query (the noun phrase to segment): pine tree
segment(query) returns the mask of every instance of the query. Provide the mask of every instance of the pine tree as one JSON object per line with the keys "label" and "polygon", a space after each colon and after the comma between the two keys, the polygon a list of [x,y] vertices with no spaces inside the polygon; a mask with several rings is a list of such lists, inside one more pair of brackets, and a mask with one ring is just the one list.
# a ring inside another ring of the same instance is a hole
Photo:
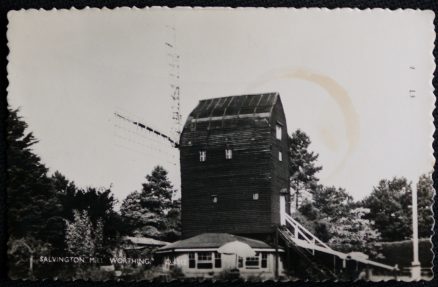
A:
{"label": "pine tree", "polygon": [[293,133],[289,139],[289,150],[290,172],[291,176],[290,180],[290,184],[293,191],[293,196],[295,199],[295,208],[298,209],[300,192],[312,192],[318,185],[318,179],[316,175],[322,168],[321,166],[317,166],[316,163],[318,155],[308,149],[311,143],[310,138],[302,131],[298,129]]}
{"label": "pine tree", "polygon": [[17,238],[31,236],[44,241],[49,241],[47,230],[50,230],[50,224],[61,220],[59,216],[61,206],[50,179],[47,175],[48,169],[41,161],[40,157],[35,154],[32,148],[38,142],[33,133],[27,131],[28,126],[18,114],[18,110],[9,110],[9,115],[7,121],[7,171],[8,175],[7,190],[8,222],[9,232],[10,236]]}
{"label": "pine tree", "polygon": [[178,235],[178,232],[172,233],[173,228],[176,232],[180,227],[176,222],[179,220],[178,203],[173,201],[172,197],[175,191],[167,176],[167,171],[159,165],[153,169],[151,174],[146,176],[146,182],[142,184],[142,192],[136,191],[128,195],[123,202],[121,208],[121,215],[126,224],[131,227],[131,233],[138,235],[162,239],[169,237],[174,237]]}

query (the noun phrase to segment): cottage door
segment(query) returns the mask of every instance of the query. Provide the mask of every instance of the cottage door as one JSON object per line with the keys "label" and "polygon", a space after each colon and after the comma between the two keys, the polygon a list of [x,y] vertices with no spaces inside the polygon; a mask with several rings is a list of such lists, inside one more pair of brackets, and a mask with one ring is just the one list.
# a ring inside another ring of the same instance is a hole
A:
{"label": "cottage door", "polygon": [[286,199],[284,194],[280,194],[280,225],[282,225],[282,226],[286,224],[285,213],[286,215]]}

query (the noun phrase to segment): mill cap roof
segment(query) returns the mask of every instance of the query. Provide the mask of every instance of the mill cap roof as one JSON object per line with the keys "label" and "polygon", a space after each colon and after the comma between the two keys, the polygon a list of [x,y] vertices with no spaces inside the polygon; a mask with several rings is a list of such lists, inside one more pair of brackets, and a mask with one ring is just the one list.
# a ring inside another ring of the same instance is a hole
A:
{"label": "mill cap roof", "polygon": [[243,121],[248,123],[270,118],[274,107],[280,99],[279,94],[275,92],[270,93],[254,94],[205,99],[201,100],[190,114],[184,126],[184,131],[207,130],[219,128],[234,128],[239,122]]}
{"label": "mill cap roof", "polygon": [[189,116],[195,119],[240,115],[244,115],[262,113],[270,113],[278,98],[278,93],[274,93],[252,94],[206,99],[199,101],[197,106]]}

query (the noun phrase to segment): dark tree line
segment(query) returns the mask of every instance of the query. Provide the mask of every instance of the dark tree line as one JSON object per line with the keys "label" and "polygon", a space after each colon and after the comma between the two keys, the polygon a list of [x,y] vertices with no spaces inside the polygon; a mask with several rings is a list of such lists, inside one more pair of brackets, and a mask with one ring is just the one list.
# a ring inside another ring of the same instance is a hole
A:
{"label": "dark tree line", "polygon": [[[363,241],[373,243],[380,241],[398,241],[410,239],[412,235],[412,222],[411,199],[413,190],[417,192],[418,200],[419,236],[426,239],[432,235],[433,217],[431,208],[434,193],[431,173],[422,175],[419,179],[415,187],[405,177],[396,177],[392,179],[382,179],[373,188],[369,196],[362,200],[355,202],[352,197],[345,189],[333,186],[329,187],[319,184],[317,173],[323,168],[317,165],[318,154],[310,151],[311,139],[303,132],[298,130],[290,136],[290,150],[291,195],[294,200],[292,208],[295,212],[294,216],[313,232],[322,240],[328,242],[338,243],[340,249],[346,247],[364,249],[358,242]],[[357,234],[364,234],[363,238],[357,238]],[[309,196],[305,197],[306,192]]]}
{"label": "dark tree line", "polygon": [[[32,133],[28,131],[28,125],[19,115],[19,111],[10,109],[7,121],[7,170],[8,174],[7,191],[7,201],[8,211],[7,216],[9,244],[10,277],[14,278],[27,277],[51,277],[36,263],[29,274],[29,258],[38,255],[65,256],[83,246],[92,246],[100,256],[108,256],[113,248],[119,245],[122,237],[126,235],[148,236],[165,240],[177,240],[180,235],[180,202],[172,199],[175,191],[167,177],[167,173],[162,167],[156,167],[151,175],[147,175],[137,204],[135,192],[127,197],[122,204],[122,214],[115,211],[116,200],[110,188],[79,187],[60,172],[56,171],[50,176],[49,171],[40,158],[32,149],[38,141]],[[142,216],[135,217],[135,210],[129,210],[135,207]],[[85,233],[89,232],[92,228],[93,235],[87,237]],[[129,203],[133,198],[137,205]],[[84,242],[96,239],[100,242]]]}

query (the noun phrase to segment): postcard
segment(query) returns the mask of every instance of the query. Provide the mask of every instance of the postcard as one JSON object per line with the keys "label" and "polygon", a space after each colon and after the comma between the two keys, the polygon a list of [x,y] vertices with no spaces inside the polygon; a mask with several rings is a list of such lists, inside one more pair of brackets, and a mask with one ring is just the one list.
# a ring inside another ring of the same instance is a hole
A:
{"label": "postcard", "polygon": [[432,148],[434,96],[432,82],[434,70],[434,12],[422,10],[340,9],[148,7],[143,9],[125,7],[113,9],[25,10],[8,12],[8,70],[7,169],[8,266],[11,279],[106,280],[170,280],[319,281],[390,280],[409,281],[432,280],[433,171],[435,161]]}

